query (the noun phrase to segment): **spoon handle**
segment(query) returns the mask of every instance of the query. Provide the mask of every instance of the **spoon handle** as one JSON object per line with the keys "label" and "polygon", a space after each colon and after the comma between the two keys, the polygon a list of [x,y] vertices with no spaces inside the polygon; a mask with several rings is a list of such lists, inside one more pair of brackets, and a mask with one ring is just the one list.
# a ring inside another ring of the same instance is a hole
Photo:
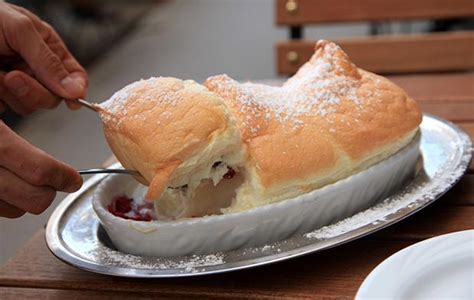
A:
{"label": "spoon handle", "polygon": [[80,175],[94,174],[109,173],[122,174],[135,175],[135,176],[139,175],[139,172],[137,171],[122,169],[84,169],[78,171]]}
{"label": "spoon handle", "polygon": [[88,102],[83,99],[78,98],[76,101],[83,106],[96,112],[99,112],[100,109],[98,105],[93,103]]}

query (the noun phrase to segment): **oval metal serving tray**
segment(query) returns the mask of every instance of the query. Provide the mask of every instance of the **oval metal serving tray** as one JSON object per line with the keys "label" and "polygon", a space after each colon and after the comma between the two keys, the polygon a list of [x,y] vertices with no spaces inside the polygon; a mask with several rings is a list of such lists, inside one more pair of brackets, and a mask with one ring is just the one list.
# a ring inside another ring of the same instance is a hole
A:
{"label": "oval metal serving tray", "polygon": [[225,272],[253,267],[281,261],[326,249],[357,239],[393,224],[420,210],[436,200],[454,185],[464,173],[470,161],[472,153],[471,141],[468,135],[451,123],[433,116],[425,115],[421,127],[421,153],[420,168],[415,178],[400,191],[371,208],[339,222],[305,234],[296,235],[286,240],[263,246],[234,250],[229,252],[206,255],[167,258],[157,257],[142,257],[125,254],[116,250],[106,234],[92,208],[91,197],[95,187],[106,175],[97,175],[88,180],[80,191],[70,195],[56,208],[47,225],[46,232],[47,245],[54,255],[65,262],[79,268],[93,272],[117,276],[151,278],[192,276]]}

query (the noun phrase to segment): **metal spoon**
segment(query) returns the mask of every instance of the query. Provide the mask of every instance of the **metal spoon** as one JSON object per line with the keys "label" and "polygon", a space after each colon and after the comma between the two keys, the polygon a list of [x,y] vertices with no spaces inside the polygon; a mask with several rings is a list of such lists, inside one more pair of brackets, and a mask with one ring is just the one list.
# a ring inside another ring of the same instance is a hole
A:
{"label": "metal spoon", "polygon": [[95,103],[91,103],[83,99],[79,99],[81,98],[75,100],[83,106],[87,108],[96,112],[98,112],[100,111],[100,107],[96,104]]}
{"label": "metal spoon", "polygon": [[[79,170],[78,173],[82,175],[95,174],[123,174],[135,176],[140,176],[141,178],[141,174],[137,171],[133,170],[121,169],[104,169],[94,168],[92,169],[87,169]],[[75,100],[83,106],[95,112],[100,112],[101,108],[96,104],[95,103],[91,103],[83,99],[80,98]]]}
{"label": "metal spoon", "polygon": [[98,168],[94,169],[87,169],[79,170],[78,173],[82,175],[95,174],[101,174],[105,173],[110,174],[112,173],[117,174],[123,174],[135,176],[141,176],[139,172],[138,171],[123,169],[101,169]]}

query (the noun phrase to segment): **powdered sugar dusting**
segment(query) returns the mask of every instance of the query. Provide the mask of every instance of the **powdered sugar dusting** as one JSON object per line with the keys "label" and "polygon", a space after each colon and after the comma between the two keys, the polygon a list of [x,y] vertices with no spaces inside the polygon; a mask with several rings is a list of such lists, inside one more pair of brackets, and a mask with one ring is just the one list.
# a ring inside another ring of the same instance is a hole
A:
{"label": "powdered sugar dusting", "polygon": [[294,129],[304,125],[303,116],[314,115],[325,117],[336,112],[339,105],[345,101],[349,101],[353,103],[356,109],[362,109],[363,103],[357,93],[360,84],[359,80],[360,76],[355,65],[351,63],[346,55],[336,44],[325,41],[319,41],[316,52],[308,63],[301,67],[297,74],[291,78],[281,87],[275,87],[247,82],[242,84],[235,81],[226,75],[211,77],[208,81],[210,89],[225,97],[236,98],[239,112],[244,116],[243,122],[252,135],[258,133],[262,125],[254,120],[262,119],[267,121],[274,120],[279,121],[283,124],[290,124]]}
{"label": "powdered sugar dusting", "polygon": [[216,253],[205,255],[193,255],[186,257],[182,257],[179,261],[174,258],[169,259],[159,257],[152,259],[148,257],[144,257],[126,254],[113,250],[96,240],[91,240],[87,241],[88,244],[94,243],[94,247],[88,253],[97,259],[108,265],[116,265],[131,268],[157,270],[173,270],[178,269],[180,273],[196,273],[203,270],[201,268],[223,264],[225,263],[223,253]]}
{"label": "powdered sugar dusting", "polygon": [[[176,106],[182,99],[171,89],[158,89],[153,87],[158,86],[159,82],[167,78],[162,77],[152,77],[148,79],[144,79],[131,83],[115,93],[106,101],[98,105],[103,111],[101,115],[104,120],[106,121],[114,117],[120,122],[120,117],[125,112],[135,107],[141,107],[144,102],[152,102],[156,105],[167,104],[165,105]],[[171,112],[165,110],[164,117],[167,118],[171,117]],[[133,116],[128,116],[128,118],[141,118],[140,114]],[[181,81],[177,80],[177,82],[181,83],[192,82],[190,81]]]}

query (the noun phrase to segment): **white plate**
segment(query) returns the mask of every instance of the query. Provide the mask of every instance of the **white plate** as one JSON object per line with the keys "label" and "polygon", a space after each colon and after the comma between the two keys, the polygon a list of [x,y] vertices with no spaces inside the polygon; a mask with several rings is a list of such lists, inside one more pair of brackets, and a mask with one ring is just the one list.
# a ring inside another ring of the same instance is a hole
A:
{"label": "white plate", "polygon": [[357,300],[369,299],[474,299],[474,230],[467,230],[444,235],[419,242],[400,251],[391,256],[376,267],[363,282],[356,296]]}

